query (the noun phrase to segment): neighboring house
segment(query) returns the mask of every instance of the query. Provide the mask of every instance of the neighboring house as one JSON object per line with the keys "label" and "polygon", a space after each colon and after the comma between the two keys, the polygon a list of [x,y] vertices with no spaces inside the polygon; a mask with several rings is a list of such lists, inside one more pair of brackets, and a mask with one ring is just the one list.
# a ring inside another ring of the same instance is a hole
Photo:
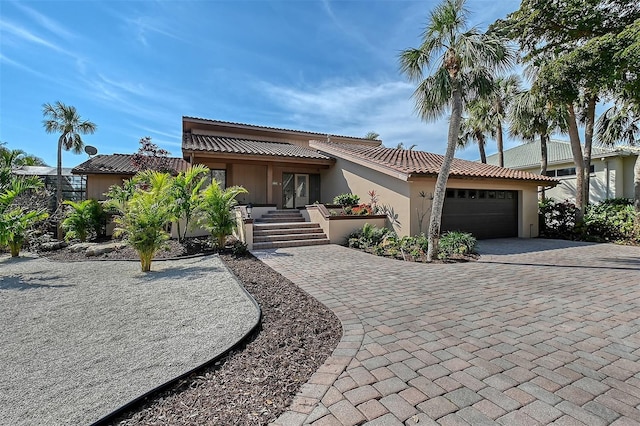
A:
{"label": "neighboring house", "polygon": [[[605,199],[622,197],[629,198],[634,198],[634,165],[640,152],[640,148],[626,147],[615,147],[611,148],[593,147],[592,152],[590,187],[590,202],[595,203]],[[553,177],[559,180],[560,184],[545,191],[545,196],[560,201],[566,200],[575,201],[576,183],[576,173],[570,143],[553,140],[548,143],[548,159],[547,176]],[[510,168],[540,174],[540,166],[541,150],[539,141],[534,143],[527,143],[504,151],[504,166]],[[498,165],[498,154],[487,157],[487,163]]]}
{"label": "neighboring house", "polygon": [[[86,199],[106,200],[105,194],[112,185],[121,185],[123,181],[129,179],[135,175],[138,171],[132,164],[133,154],[113,154],[109,155],[99,155],[95,156],[73,168],[71,171],[74,175],[86,177]],[[173,174],[188,170],[190,164],[181,158],[169,157],[165,159],[166,165]]]}
{"label": "neighboring house", "polygon": [[[239,202],[257,205],[271,205],[280,209],[295,209],[315,202],[331,203],[334,197],[342,193],[355,193],[366,203],[368,191],[375,191],[379,198],[378,205],[383,206],[392,219],[391,224],[399,235],[413,235],[426,231],[435,183],[443,158],[439,155],[418,151],[386,148],[381,146],[381,141],[350,137],[266,127],[189,117],[183,117],[183,157],[193,164],[203,164],[212,169],[213,176],[227,186],[242,185],[250,192],[239,198]],[[552,187],[558,182],[550,177],[457,159],[452,166],[443,213],[442,230],[459,230],[471,232],[479,238],[516,237],[534,237],[538,236],[537,191],[539,185]]]}

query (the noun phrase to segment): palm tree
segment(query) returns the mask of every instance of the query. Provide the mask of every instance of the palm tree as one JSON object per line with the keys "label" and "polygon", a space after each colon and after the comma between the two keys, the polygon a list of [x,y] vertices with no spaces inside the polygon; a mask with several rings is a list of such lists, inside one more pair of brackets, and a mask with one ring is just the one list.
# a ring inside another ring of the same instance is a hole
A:
{"label": "palm tree", "polygon": [[24,151],[19,149],[9,149],[3,146],[0,146],[0,166],[11,168],[15,167],[24,166],[42,166],[46,165],[43,160],[38,157],[28,154]]}
{"label": "palm tree", "polygon": [[47,133],[61,133],[58,140],[57,159],[56,197],[57,202],[56,206],[60,207],[62,203],[62,149],[69,150],[77,154],[81,153],[84,145],[81,135],[92,134],[96,131],[97,125],[88,120],[83,120],[77,112],[76,108],[72,106],[68,106],[58,101],[52,105],[47,103],[42,106],[44,119],[43,125]]}
{"label": "palm tree", "polygon": [[504,168],[504,154],[503,131],[503,124],[507,119],[508,110],[511,99],[520,91],[520,80],[519,76],[513,74],[508,76],[498,78],[492,92],[489,96],[490,101],[492,105],[492,110],[495,127],[494,132],[496,140],[498,153],[499,166]]}
{"label": "palm tree", "polygon": [[493,136],[493,132],[495,128],[495,121],[492,113],[491,104],[484,99],[479,99],[470,103],[467,108],[470,116],[461,120],[461,133],[459,139],[458,146],[464,148],[473,142],[477,143],[480,155],[481,163],[487,163],[485,149],[487,136]]}
{"label": "palm tree", "polygon": [[364,139],[373,140],[378,140],[380,136],[378,133],[374,131],[369,131],[364,137]]}
{"label": "palm tree", "polygon": [[[512,64],[513,55],[501,38],[480,33],[474,29],[467,29],[467,11],[464,7],[465,0],[445,0],[432,10],[419,48],[411,48],[402,52],[400,56],[401,71],[419,85],[413,95],[416,102],[416,109],[421,118],[427,121],[432,121],[441,117],[446,111],[450,110],[448,137],[446,152],[437,178],[432,205],[428,235],[427,261],[432,261],[437,250],[446,185],[459,137],[461,120],[464,104],[478,95],[488,93],[492,85],[491,78],[492,74]],[[425,77],[425,73],[434,68],[433,73]]]}
{"label": "palm tree", "polygon": [[556,131],[563,132],[567,131],[568,112],[564,106],[560,104],[552,104],[538,92],[533,92],[529,90],[517,94],[513,98],[510,110],[508,116],[510,124],[510,136],[519,137],[526,142],[533,142],[536,136],[539,136],[541,147],[541,164],[540,175],[546,175],[548,163],[547,145],[551,135]]}
{"label": "palm tree", "polygon": [[[617,104],[610,108],[601,115],[596,123],[595,128],[596,139],[600,144],[610,146],[620,142],[633,146],[637,145],[640,138],[640,107],[627,103]],[[640,212],[640,154],[636,160],[634,168],[634,205],[636,212]]]}
{"label": "palm tree", "polygon": [[396,149],[403,150],[412,150],[418,145],[414,144],[410,145],[411,146],[405,147],[405,146],[403,142],[401,142],[397,144]]}

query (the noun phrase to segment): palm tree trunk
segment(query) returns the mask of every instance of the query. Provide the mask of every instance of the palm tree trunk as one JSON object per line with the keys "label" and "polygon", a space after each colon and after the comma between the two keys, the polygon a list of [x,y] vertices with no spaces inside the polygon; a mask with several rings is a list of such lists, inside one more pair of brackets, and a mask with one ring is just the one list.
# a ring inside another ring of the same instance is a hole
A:
{"label": "palm tree trunk", "polygon": [[568,104],[567,106],[569,115],[568,124],[568,130],[573,158],[576,169],[576,205],[578,209],[578,213],[575,221],[578,223],[582,222],[584,215],[586,205],[584,199],[584,165],[581,145],[580,144],[580,137],[578,132],[577,119],[573,104]]}
{"label": "palm tree trunk", "polygon": [[594,128],[595,120],[595,112],[597,97],[592,95],[589,99],[588,102],[586,114],[585,131],[584,164],[584,196],[585,204],[590,203],[590,174]]}
{"label": "palm tree trunk", "polygon": [[500,121],[498,120],[496,132],[496,140],[498,152],[499,165],[500,167],[504,167],[504,156],[503,135],[502,126]]}
{"label": "palm tree trunk", "polygon": [[484,137],[485,136],[481,134],[478,138],[478,145],[480,156],[481,162],[485,164],[487,163],[485,148],[486,142]]}
{"label": "palm tree trunk", "polygon": [[636,212],[640,213],[640,154],[636,159],[634,169],[634,205]]}
{"label": "palm tree trunk", "polygon": [[[61,136],[58,141],[57,160],[56,197],[56,212],[59,212],[62,204],[62,148],[63,136]],[[63,237],[63,231],[59,220],[58,219],[57,228],[57,237],[60,241]]]}
{"label": "palm tree trunk", "polygon": [[435,186],[429,225],[428,239],[427,262],[432,262],[434,257],[438,252],[438,245],[440,233],[442,212],[446,193],[446,186],[460,131],[460,127],[462,112],[462,96],[458,87],[455,87],[452,92],[452,107],[448,133],[448,140],[446,152],[437,179]]}
{"label": "palm tree trunk", "polygon": [[[547,144],[549,136],[542,134],[540,136],[541,158],[541,162],[540,160],[541,165],[540,174],[544,176],[547,174],[548,164],[548,148]],[[543,200],[546,196],[545,191],[543,185],[542,194],[541,192]]]}

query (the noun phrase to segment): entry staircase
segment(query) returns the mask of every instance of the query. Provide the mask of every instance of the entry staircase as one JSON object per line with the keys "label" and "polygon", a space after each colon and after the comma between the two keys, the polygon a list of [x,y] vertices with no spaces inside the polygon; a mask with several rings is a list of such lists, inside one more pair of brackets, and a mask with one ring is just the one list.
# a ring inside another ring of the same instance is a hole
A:
{"label": "entry staircase", "polygon": [[254,220],[253,229],[253,250],[265,249],[329,244],[329,240],[318,223],[306,222],[299,210],[273,210]]}

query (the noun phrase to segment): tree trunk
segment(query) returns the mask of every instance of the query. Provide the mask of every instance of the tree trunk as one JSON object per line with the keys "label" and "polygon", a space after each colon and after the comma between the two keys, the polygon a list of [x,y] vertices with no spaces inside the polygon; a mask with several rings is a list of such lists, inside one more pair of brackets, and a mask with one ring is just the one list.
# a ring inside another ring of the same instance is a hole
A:
{"label": "tree trunk", "polygon": [[[540,164],[541,164],[540,174],[546,177],[548,166],[548,149],[547,144],[549,136],[541,134],[540,136],[541,158]],[[544,186],[543,185],[541,194],[543,199],[546,198]]]}
{"label": "tree trunk", "polygon": [[433,261],[434,255],[437,255],[441,224],[441,219],[444,201],[446,194],[446,186],[460,131],[460,127],[462,112],[462,96],[458,87],[455,87],[452,92],[452,107],[448,133],[448,139],[446,152],[437,179],[434,191],[434,197],[432,203],[428,235],[427,263]]}
{"label": "tree trunk", "polygon": [[573,104],[567,104],[569,116],[568,121],[568,130],[573,159],[576,170],[576,200],[575,204],[578,209],[576,220],[576,224],[583,221],[585,211],[584,190],[584,165],[582,151],[578,129],[576,115]]}
{"label": "tree trunk", "polygon": [[636,212],[640,213],[640,156],[639,154],[635,161],[634,172],[634,205]]}
{"label": "tree trunk", "polygon": [[[60,136],[58,141],[57,160],[56,198],[56,212],[59,212],[62,204],[62,148],[63,136]],[[57,226],[57,237],[60,241],[63,237],[63,231],[59,220]]]}
{"label": "tree trunk", "polygon": [[588,102],[586,114],[585,131],[584,164],[584,198],[585,204],[589,204],[590,200],[590,174],[592,151],[595,117],[595,112],[597,97],[592,95],[589,99]]}
{"label": "tree trunk", "polygon": [[487,163],[485,148],[486,142],[484,136],[485,135],[480,134],[477,141],[480,155],[481,162],[485,164]]}
{"label": "tree trunk", "polygon": [[504,156],[503,135],[502,126],[500,121],[498,120],[496,132],[496,138],[498,153],[499,165],[500,167],[504,167]]}

